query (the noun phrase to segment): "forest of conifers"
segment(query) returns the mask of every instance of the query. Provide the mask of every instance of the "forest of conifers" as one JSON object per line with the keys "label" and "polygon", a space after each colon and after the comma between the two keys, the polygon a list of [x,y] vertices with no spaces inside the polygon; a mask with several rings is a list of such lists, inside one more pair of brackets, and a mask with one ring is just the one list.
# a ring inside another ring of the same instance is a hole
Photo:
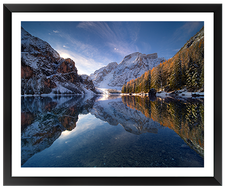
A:
{"label": "forest of conifers", "polygon": [[179,90],[185,88],[189,91],[195,91],[199,90],[204,91],[204,26],[200,31],[187,42],[173,57],[162,63],[150,70],[145,72],[144,74],[137,78],[130,81],[123,85],[121,93],[138,93],[143,92],[147,93],[152,88],[156,89],[156,91],[170,91]]}

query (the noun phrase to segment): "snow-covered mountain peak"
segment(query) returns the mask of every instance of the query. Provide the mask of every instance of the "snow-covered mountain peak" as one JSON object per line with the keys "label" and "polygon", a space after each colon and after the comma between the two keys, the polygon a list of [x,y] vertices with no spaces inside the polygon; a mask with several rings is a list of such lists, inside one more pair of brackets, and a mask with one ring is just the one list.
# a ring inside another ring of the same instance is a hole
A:
{"label": "snow-covered mountain peak", "polygon": [[[104,70],[109,71],[110,71],[116,67],[117,67],[118,63],[117,65],[117,62],[112,62],[110,63],[106,66],[103,67],[98,70],[97,69],[94,73],[95,75]],[[92,73],[92,75],[93,75],[93,74]]]}
{"label": "snow-covered mountain peak", "polygon": [[26,37],[32,37],[31,33],[30,35],[26,30],[23,29],[25,28],[21,27],[21,37],[22,39]]}
{"label": "snow-covered mountain peak", "polygon": [[138,52],[134,52],[134,53],[128,55],[124,57],[124,58],[122,62],[125,61],[126,61],[134,57],[136,58],[139,54],[142,54]]}
{"label": "snow-covered mountain peak", "polygon": [[118,65],[118,63],[116,62],[112,62],[108,64],[107,67],[114,67]]}
{"label": "snow-covered mountain peak", "polygon": [[[25,30],[21,27],[21,52],[28,52],[33,54],[37,56],[41,54],[51,56],[55,58],[60,58],[60,57],[59,53],[52,48],[48,43],[44,41],[39,38],[35,37],[30,34]],[[48,54],[45,53],[49,52],[48,53]]]}
{"label": "snow-covered mountain peak", "polygon": [[124,58],[120,64],[122,65],[127,64],[135,64],[139,61],[142,61],[143,57],[145,59],[157,59],[158,57],[157,53],[149,54],[145,55],[147,54],[138,53],[140,52],[137,52],[130,54],[124,57]]}
{"label": "snow-covered mountain peak", "polygon": [[143,54],[139,52],[135,52],[124,57],[124,58],[117,66],[117,63],[111,63],[104,67],[103,67],[96,71],[92,74],[90,76],[94,83],[96,87],[103,88],[110,88],[121,89],[122,85],[131,80],[141,76],[144,72],[149,70],[166,60],[163,58],[158,58],[158,57],[157,53],[149,54]]}

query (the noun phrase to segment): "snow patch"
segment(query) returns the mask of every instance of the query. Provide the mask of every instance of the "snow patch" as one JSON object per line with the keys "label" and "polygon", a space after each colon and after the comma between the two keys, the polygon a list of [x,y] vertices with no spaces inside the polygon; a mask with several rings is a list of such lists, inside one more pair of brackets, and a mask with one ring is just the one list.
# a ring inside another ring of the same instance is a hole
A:
{"label": "snow patch", "polygon": [[115,66],[110,66],[111,63],[105,67],[101,68],[90,75],[91,79],[92,79],[95,86],[100,88],[115,89],[121,90],[122,86],[129,81],[136,78],[141,76],[143,74],[150,69],[151,69],[166,60],[163,58],[158,58],[157,53],[145,55],[138,52],[134,53],[126,56],[119,65],[113,64]]}

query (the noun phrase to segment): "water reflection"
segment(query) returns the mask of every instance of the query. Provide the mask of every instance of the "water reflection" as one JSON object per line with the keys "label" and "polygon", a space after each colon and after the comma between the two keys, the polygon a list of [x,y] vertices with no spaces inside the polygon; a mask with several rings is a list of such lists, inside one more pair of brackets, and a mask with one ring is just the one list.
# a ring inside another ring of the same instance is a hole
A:
{"label": "water reflection", "polygon": [[111,125],[117,126],[119,123],[125,130],[125,131],[129,132],[133,134],[138,135],[145,133],[158,133],[159,128],[163,129],[163,126],[145,116],[142,112],[138,111],[133,108],[130,107],[126,104],[121,101],[121,98],[116,98],[118,99],[110,100],[113,98],[110,98],[106,101],[96,101],[91,112],[95,117],[107,122]]}
{"label": "water reflection", "polygon": [[37,153],[52,145],[53,142],[61,135],[62,131],[68,130],[72,130],[76,127],[76,123],[78,119],[78,114],[87,114],[93,106],[95,98],[87,99],[81,96],[63,97],[59,96],[57,97],[29,97],[21,98],[21,155],[22,153],[21,162],[22,165],[32,156]]}
{"label": "water reflection", "polygon": [[163,98],[157,98],[153,101],[146,97],[132,96],[122,96],[122,100],[124,104],[125,104],[132,109],[136,109],[143,113],[147,117],[159,123],[163,126],[169,128],[173,130],[192,148],[196,151],[203,157],[204,155],[204,104],[202,99],[183,99],[179,100],[171,98],[161,99]]}
{"label": "water reflection", "polygon": [[149,98],[144,98],[129,96],[112,96],[108,98],[104,97],[90,97],[74,96],[72,97],[60,97],[52,98],[48,97],[38,98],[22,98],[21,111],[21,146],[22,160],[21,165],[25,167],[200,167],[204,166],[203,153],[204,155],[204,145],[203,102],[187,101],[177,101],[170,99],[162,99],[149,100]]}

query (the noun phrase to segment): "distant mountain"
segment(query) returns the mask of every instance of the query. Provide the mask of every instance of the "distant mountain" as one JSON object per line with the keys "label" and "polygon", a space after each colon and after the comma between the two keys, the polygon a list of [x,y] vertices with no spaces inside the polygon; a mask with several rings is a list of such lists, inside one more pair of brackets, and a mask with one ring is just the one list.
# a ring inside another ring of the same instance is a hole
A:
{"label": "distant mountain", "polygon": [[118,64],[115,62],[110,63],[106,66],[101,68],[90,75],[91,80],[92,79],[95,86],[101,88],[112,88],[121,89],[123,85],[124,84],[130,80],[134,79],[140,76],[146,71],[158,65],[166,59],[162,58],[158,58],[158,57],[157,53],[152,54],[148,54],[148,55],[137,52],[125,56],[121,63]]}
{"label": "distant mountain", "polygon": [[59,54],[46,42],[38,38],[33,36],[26,31],[21,27],[21,95],[30,95],[53,94],[77,94],[96,93],[95,88],[92,82],[89,77],[85,75],[79,76],[77,73],[77,69],[73,60],[69,59],[65,59],[61,58]]}

